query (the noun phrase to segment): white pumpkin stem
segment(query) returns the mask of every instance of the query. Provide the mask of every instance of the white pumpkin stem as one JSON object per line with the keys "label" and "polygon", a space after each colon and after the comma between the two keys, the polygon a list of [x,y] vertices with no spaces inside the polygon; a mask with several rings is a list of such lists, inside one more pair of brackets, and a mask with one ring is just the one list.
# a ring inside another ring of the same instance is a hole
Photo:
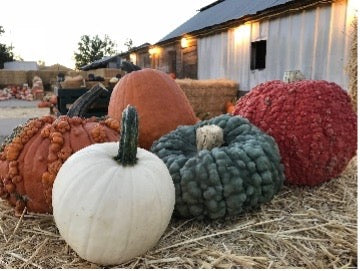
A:
{"label": "white pumpkin stem", "polygon": [[138,116],[135,107],[128,105],[122,113],[122,120],[121,137],[119,142],[119,146],[118,155],[114,157],[115,160],[124,166],[131,166],[137,164],[137,160],[136,153],[137,155],[138,135]]}
{"label": "white pumpkin stem", "polygon": [[212,148],[219,147],[224,143],[223,136],[223,132],[222,128],[216,125],[206,125],[196,129],[196,140],[197,150],[199,151],[204,149],[211,150]]}

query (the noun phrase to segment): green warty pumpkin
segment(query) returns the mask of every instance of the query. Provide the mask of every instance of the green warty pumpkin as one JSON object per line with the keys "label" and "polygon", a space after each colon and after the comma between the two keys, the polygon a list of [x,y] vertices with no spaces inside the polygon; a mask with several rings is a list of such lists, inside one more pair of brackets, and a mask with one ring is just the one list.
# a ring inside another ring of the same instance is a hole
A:
{"label": "green warty pumpkin", "polygon": [[[282,164],[277,144],[272,137],[264,133],[246,119],[238,116],[222,115],[209,120],[200,122],[192,126],[180,126],[175,130],[163,136],[153,144],[151,150],[165,162],[169,170],[175,185],[176,199],[175,214],[184,217],[191,217],[216,219],[239,214],[257,207],[262,203],[270,201],[281,188],[284,181],[284,168]],[[208,143],[213,141],[213,145]],[[217,127],[222,129],[213,129]]]}

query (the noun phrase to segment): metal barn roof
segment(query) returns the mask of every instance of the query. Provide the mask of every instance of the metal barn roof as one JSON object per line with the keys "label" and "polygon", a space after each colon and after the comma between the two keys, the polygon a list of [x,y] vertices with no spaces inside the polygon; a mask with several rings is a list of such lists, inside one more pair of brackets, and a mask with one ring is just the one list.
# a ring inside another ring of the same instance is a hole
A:
{"label": "metal barn roof", "polygon": [[85,65],[81,67],[80,66],[80,70],[86,71],[88,70],[102,68],[106,67],[107,64],[115,58],[118,56],[116,55],[114,56],[106,56],[89,64]]}
{"label": "metal barn roof", "polygon": [[113,61],[116,57],[122,57],[132,52],[135,52],[142,49],[145,49],[150,46],[150,43],[145,43],[141,45],[134,47],[127,51],[126,52],[117,54],[113,56],[105,56],[102,58],[84,66],[80,67],[80,70],[86,71],[88,70],[101,68],[105,68],[109,62]]}
{"label": "metal barn roof", "polygon": [[295,0],[218,0],[209,5],[204,7],[194,16],[174,30],[157,42],[159,43],[178,37],[186,33],[189,33],[198,30],[227,22],[232,20],[239,19],[247,15],[254,15],[269,8],[288,3]]}

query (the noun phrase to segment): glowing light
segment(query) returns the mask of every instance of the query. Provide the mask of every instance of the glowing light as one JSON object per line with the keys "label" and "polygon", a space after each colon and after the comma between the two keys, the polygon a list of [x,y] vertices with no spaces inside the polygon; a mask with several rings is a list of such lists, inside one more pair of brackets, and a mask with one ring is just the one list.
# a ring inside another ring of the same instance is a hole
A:
{"label": "glowing light", "polygon": [[130,56],[130,62],[134,63],[135,65],[136,63],[136,54],[135,53],[131,53]]}
{"label": "glowing light", "polygon": [[187,48],[189,45],[188,39],[185,37],[184,36],[181,40],[181,47],[183,48]]}
{"label": "glowing light", "polygon": [[355,19],[357,16],[358,18],[358,13],[357,15],[359,8],[359,2],[354,0],[348,0],[348,3],[346,15],[346,22],[347,26],[351,25]]}
{"label": "glowing light", "polygon": [[250,37],[251,24],[243,24],[236,28],[235,27],[234,34],[235,43],[240,43],[250,38]]}
{"label": "glowing light", "polygon": [[150,55],[155,55],[160,53],[160,48],[156,47],[151,47],[153,48],[150,48],[148,52],[149,52]]}

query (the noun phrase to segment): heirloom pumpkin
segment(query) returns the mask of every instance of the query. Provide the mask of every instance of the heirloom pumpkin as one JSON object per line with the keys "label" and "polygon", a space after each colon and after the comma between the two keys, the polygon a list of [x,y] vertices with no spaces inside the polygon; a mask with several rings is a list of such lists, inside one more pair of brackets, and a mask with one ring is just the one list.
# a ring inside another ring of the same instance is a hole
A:
{"label": "heirloom pumpkin", "polygon": [[10,202],[10,204],[15,205],[15,213],[20,215],[26,205],[28,211],[43,213],[48,213],[52,212],[51,201],[52,186],[57,173],[64,161],[73,153],[91,144],[95,143],[111,141],[117,141],[119,132],[119,121],[109,118],[105,118],[99,119],[94,117],[86,119],[78,116],[84,116],[88,109],[106,89],[101,84],[95,86],[75,101],[70,108],[66,116],[62,116],[58,118],[47,116],[39,118],[31,119],[26,123],[15,128],[13,132],[0,147],[0,196]]}
{"label": "heirloom pumpkin", "polygon": [[216,117],[210,120],[200,122],[193,126],[180,126],[175,130],[155,141],[151,149],[156,154],[166,163],[174,182],[176,191],[176,203],[175,210],[177,215],[185,217],[196,217],[200,219],[206,217],[213,219],[237,215],[272,199],[282,186],[284,181],[284,170],[277,145],[274,139],[261,131],[246,119],[235,116],[231,116],[227,114]]}
{"label": "heirloom pumpkin", "polygon": [[0,196],[16,206],[15,211],[20,214],[26,205],[28,211],[42,213],[51,213],[51,191],[57,172],[65,160],[73,153],[91,144],[109,141],[117,141],[119,136],[119,122],[110,118],[100,121],[95,118],[84,119],[77,117],[62,116],[58,118],[48,116],[30,120],[20,129],[14,132],[10,141],[4,147],[0,154],[0,174]]}
{"label": "heirloom pumpkin", "polygon": [[61,168],[56,178],[53,189],[53,212],[55,221],[61,235],[70,246],[83,258],[92,262],[104,265],[119,264],[144,253],[156,244],[168,225],[173,211],[175,200],[175,189],[170,175],[164,163],[155,155],[143,149],[137,147],[137,117],[136,110],[132,107],[128,107],[123,114],[121,139],[119,143],[105,143],[92,145],[81,150],[70,157]]}
{"label": "heirloom pumpkin", "polygon": [[187,98],[175,81],[166,74],[160,71],[152,69],[142,69],[144,70],[133,71],[122,78],[117,84],[112,92],[108,108],[108,115],[113,118],[120,120],[122,111],[129,104],[135,106],[138,112],[140,121],[139,132],[139,146],[146,149],[150,148],[154,140],[158,139],[163,135],[173,130],[179,125],[191,125],[196,123],[197,119],[191,106]]}
{"label": "heirloom pumpkin", "polygon": [[261,129],[275,138],[279,147],[285,168],[286,182],[290,184],[314,186],[339,176],[350,160],[356,154],[357,146],[357,116],[352,107],[350,97],[339,85],[321,80],[305,80],[291,83],[286,83],[279,81],[270,81],[257,86],[237,102],[234,114],[247,118]]}
{"label": "heirloom pumpkin", "polygon": [[46,116],[40,118],[32,119],[14,131],[0,150],[0,196],[16,206],[15,210],[17,214],[21,213],[26,205],[28,211],[43,213],[51,213],[51,192],[54,180],[59,169],[65,160],[73,153],[89,145],[94,143],[118,140],[119,122],[113,119],[109,118],[100,121],[95,118],[84,119],[77,117],[62,116],[58,118],[50,116]]}

